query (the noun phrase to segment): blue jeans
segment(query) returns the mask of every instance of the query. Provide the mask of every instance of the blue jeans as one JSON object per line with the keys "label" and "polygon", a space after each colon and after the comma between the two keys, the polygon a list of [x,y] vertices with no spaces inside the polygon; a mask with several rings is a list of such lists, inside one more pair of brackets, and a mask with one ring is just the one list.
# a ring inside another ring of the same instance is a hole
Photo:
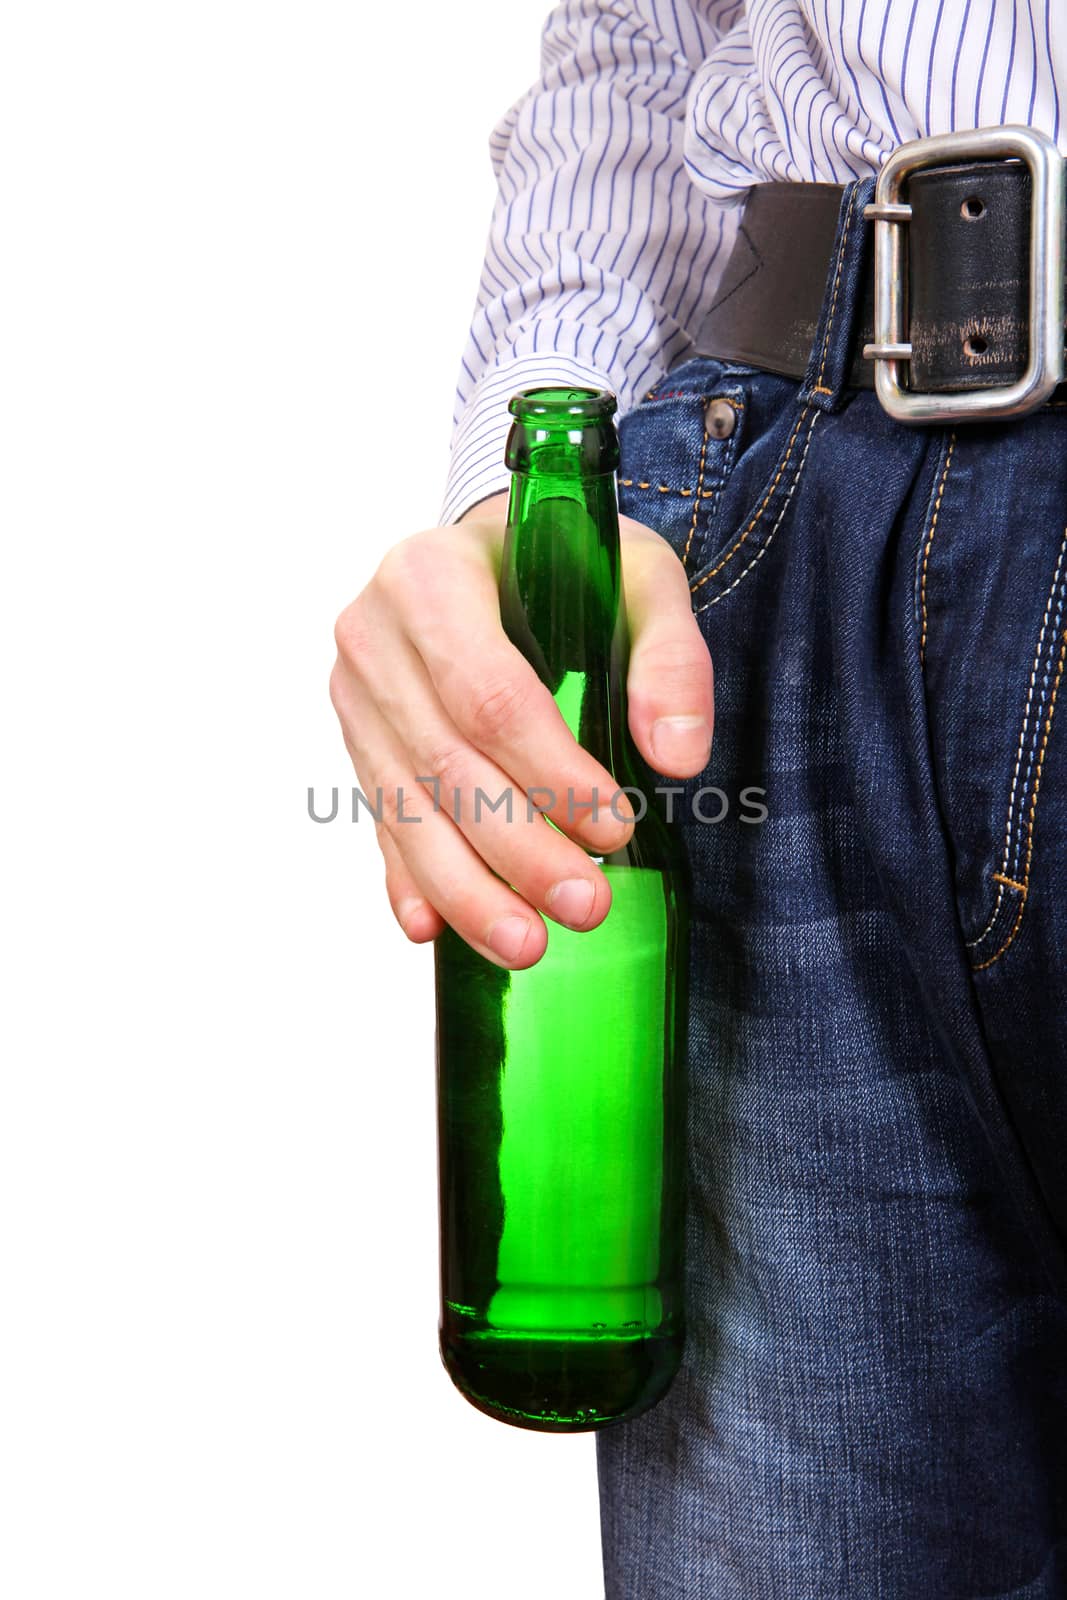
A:
{"label": "blue jeans", "polygon": [[[847,188],[823,311],[803,383],[705,355],[687,360],[621,422],[620,509],[660,531],[683,562],[716,670],[717,718],[711,765],[673,803],[693,861],[686,1355],[669,1395],[648,1413],[596,1436],[607,1600],[1050,1600],[1067,1594],[1067,1028],[1067,682],[1067,408],[1061,399],[1018,421],[918,427],[892,422],[871,392],[846,387],[869,224],[854,225],[874,180]],[[708,435],[704,408],[717,397],[735,410],[730,437]]]}

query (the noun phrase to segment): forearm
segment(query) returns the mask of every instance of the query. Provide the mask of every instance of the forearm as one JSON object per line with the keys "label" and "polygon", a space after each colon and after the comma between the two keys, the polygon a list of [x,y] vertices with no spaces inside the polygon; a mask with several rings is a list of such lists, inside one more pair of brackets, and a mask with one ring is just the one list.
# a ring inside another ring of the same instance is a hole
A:
{"label": "forearm", "polygon": [[617,395],[620,417],[692,346],[692,329],[704,291],[724,257],[735,218],[692,188],[685,169],[685,104],[693,74],[718,34],[690,3],[658,8],[651,0],[616,0],[609,9],[591,0],[565,0],[550,15],[544,28],[541,77],[495,127],[489,144],[499,187],[472,324],[461,363],[442,523],[454,521],[479,499],[506,488],[503,449],[508,430],[507,400],[517,389],[550,382],[609,388]]}

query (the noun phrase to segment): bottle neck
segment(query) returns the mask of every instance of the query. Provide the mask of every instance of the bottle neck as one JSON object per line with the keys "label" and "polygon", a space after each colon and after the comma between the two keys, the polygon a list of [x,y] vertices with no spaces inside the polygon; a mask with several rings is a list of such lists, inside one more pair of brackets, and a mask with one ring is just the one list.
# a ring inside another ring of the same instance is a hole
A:
{"label": "bottle neck", "polygon": [[625,655],[627,635],[622,599],[620,541],[614,472],[588,475],[515,471],[512,479],[500,590],[502,623],[511,640],[535,666],[575,738],[617,777],[625,724]]}

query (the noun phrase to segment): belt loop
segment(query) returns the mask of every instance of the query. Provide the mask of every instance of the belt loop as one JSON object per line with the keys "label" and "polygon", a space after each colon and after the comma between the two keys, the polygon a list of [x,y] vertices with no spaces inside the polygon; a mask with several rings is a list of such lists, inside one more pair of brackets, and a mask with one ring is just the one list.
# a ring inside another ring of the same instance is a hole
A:
{"label": "belt loop", "polygon": [[856,324],[873,229],[863,216],[863,207],[872,200],[876,179],[870,176],[850,181],[844,188],[820,315],[798,401],[829,413],[840,408],[854,359]]}

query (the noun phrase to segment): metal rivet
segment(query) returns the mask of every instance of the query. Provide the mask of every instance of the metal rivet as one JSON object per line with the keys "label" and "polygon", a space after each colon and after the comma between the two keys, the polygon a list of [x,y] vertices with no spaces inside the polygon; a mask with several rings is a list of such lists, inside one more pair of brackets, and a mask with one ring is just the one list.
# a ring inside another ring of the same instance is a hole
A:
{"label": "metal rivet", "polygon": [[736,408],[727,400],[720,398],[714,398],[707,403],[704,416],[704,426],[708,435],[718,439],[728,438],[733,432],[736,424]]}

